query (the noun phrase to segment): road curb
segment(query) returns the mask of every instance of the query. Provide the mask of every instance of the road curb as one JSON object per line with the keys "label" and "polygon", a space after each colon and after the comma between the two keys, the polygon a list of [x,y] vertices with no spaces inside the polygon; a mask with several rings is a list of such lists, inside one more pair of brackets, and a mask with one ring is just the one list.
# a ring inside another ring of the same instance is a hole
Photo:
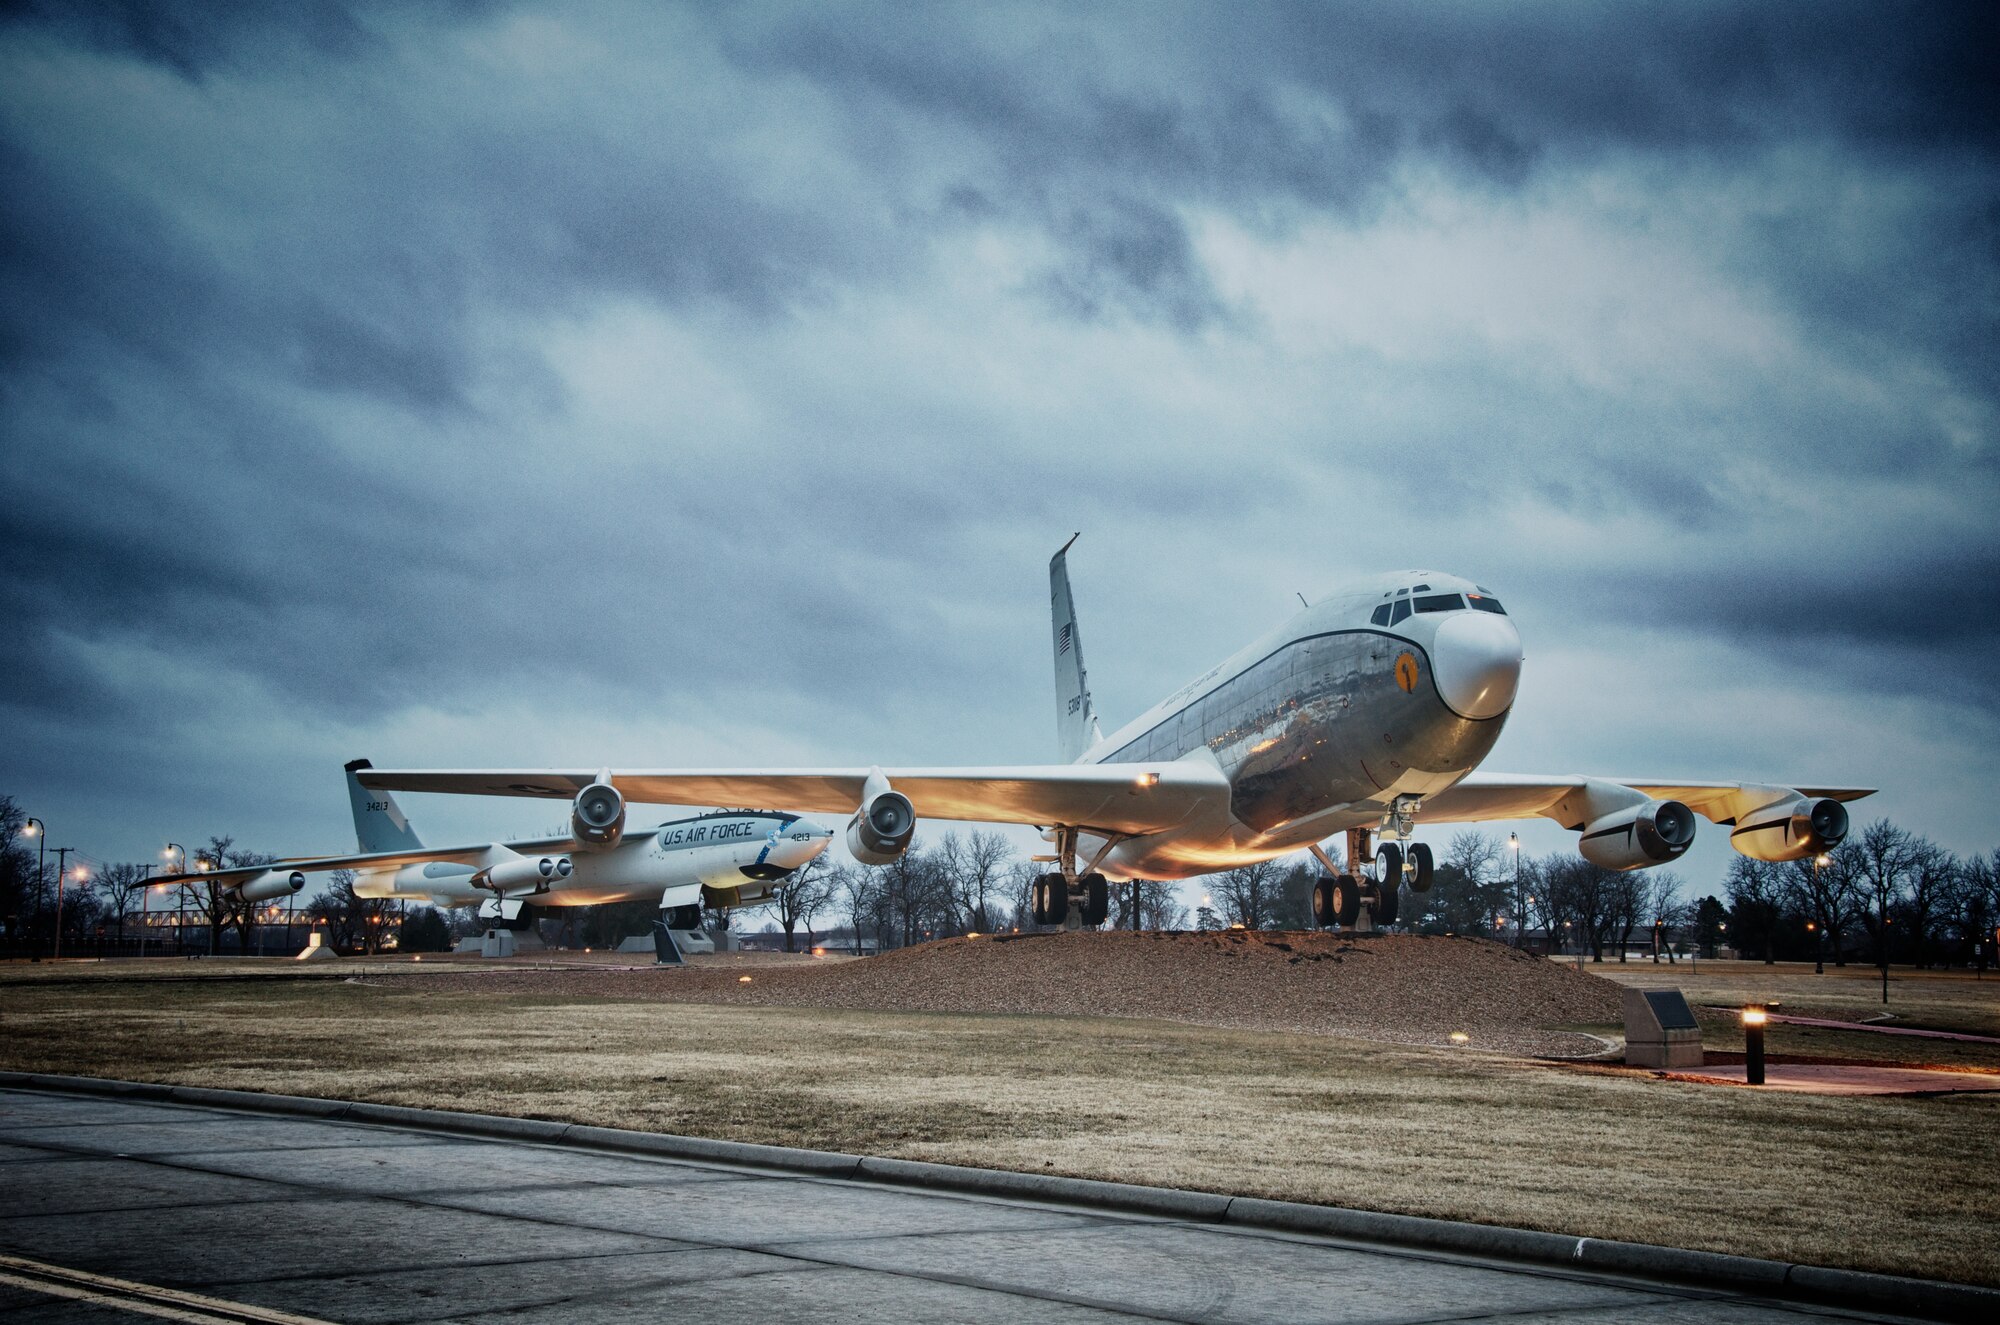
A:
{"label": "road curb", "polygon": [[1439,1219],[1075,1178],[864,1156],[519,1118],[287,1095],[0,1070],[0,1088],[129,1099],[369,1124],[487,1139],[526,1141],[999,1197],[1031,1200],[1185,1220],[1324,1236],[1345,1240],[1655,1278],[1682,1287],[1726,1289],[1821,1304],[1883,1310],[1947,1321],[2000,1321],[2000,1291],[1945,1282]]}

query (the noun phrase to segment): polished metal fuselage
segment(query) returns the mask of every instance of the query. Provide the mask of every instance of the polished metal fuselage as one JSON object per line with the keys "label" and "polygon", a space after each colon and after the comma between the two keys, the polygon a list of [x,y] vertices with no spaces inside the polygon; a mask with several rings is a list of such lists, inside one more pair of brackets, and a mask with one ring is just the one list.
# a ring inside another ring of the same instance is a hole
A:
{"label": "polished metal fuselage", "polygon": [[[1368,620],[1382,596],[1374,585],[1315,604],[1099,744],[1084,757],[1091,763],[1210,759],[1228,776],[1232,789],[1227,815],[1119,843],[1105,856],[1102,868],[1121,877],[1180,877],[1291,852],[1349,828],[1377,825],[1398,796],[1424,797],[1447,788],[1477,767],[1496,743],[1506,716],[1472,720],[1453,712],[1438,690],[1430,647],[1438,619],[1413,616],[1391,628]],[[1464,583],[1432,574],[1442,587]]]}

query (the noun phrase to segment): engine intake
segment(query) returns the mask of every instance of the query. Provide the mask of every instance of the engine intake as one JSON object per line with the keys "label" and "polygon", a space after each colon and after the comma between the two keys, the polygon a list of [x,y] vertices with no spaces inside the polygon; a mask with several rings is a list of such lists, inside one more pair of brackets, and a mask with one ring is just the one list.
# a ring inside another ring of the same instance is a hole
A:
{"label": "engine intake", "polygon": [[1845,840],[1849,829],[1849,816],[1842,803],[1828,798],[1813,799],[1802,796],[1782,801],[1743,818],[1732,832],[1731,843],[1739,853],[1753,859],[1775,862],[1803,859],[1831,850]]}
{"label": "engine intake", "polygon": [[600,779],[585,788],[577,795],[572,814],[572,833],[576,841],[587,850],[599,851],[613,849],[621,842],[626,816],[625,803],[621,793],[608,782]]}
{"label": "engine intake", "polygon": [[297,871],[272,870],[240,885],[239,896],[245,901],[263,901],[293,895],[302,890],[305,882],[304,873]]}
{"label": "engine intake", "polygon": [[1625,871],[1666,863],[1684,854],[1695,838],[1696,824],[1693,812],[1682,802],[1661,799],[1605,816],[1585,826],[1579,844],[1579,852],[1590,862],[1608,870]]}
{"label": "engine intake", "polygon": [[891,790],[880,792],[861,806],[849,824],[846,838],[849,851],[860,862],[872,865],[885,865],[893,862],[906,852],[914,835],[916,817],[912,803],[901,793]]}
{"label": "engine intake", "polygon": [[568,856],[552,857],[520,857],[502,862],[485,871],[483,877],[484,886],[497,892],[508,893],[526,888],[540,891],[571,874],[573,866]]}

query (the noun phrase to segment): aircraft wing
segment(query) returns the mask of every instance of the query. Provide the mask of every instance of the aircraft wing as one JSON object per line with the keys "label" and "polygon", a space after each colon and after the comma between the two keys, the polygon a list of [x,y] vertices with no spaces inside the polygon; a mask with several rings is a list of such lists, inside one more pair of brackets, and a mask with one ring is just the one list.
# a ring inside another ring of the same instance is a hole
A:
{"label": "aircraft wing", "polygon": [[[612,782],[631,800],[655,804],[757,806],[849,814],[859,808],[866,779],[879,770],[894,789],[910,799],[919,818],[1069,827],[1118,835],[1140,835],[1168,830],[1207,810],[1228,805],[1230,786],[1218,767],[1194,759],[1154,763],[874,769],[870,768],[611,770]],[[366,769],[356,775],[370,789],[570,799],[596,779],[597,770],[412,770]]]}
{"label": "aircraft wing", "polygon": [[[525,842],[508,844],[490,843],[458,847],[281,859],[259,865],[234,867],[153,878],[148,881],[149,888],[169,884],[221,883],[234,886],[273,871],[327,872],[344,869],[363,870],[399,867],[415,863],[448,862],[482,867],[520,852],[516,848],[537,849],[538,844]],[[567,851],[572,839],[558,838],[540,847],[561,843]]]}
{"label": "aircraft wing", "polygon": [[1799,796],[1849,801],[1873,794],[1874,789],[1834,787],[1792,787],[1736,782],[1699,782],[1590,777],[1581,775],[1545,776],[1473,772],[1446,791],[1424,798],[1420,820],[1426,823],[1473,822],[1548,817],[1570,828],[1580,827],[1607,799],[1605,792],[1623,792],[1632,799],[1676,799],[1716,823],[1727,824],[1775,802]]}

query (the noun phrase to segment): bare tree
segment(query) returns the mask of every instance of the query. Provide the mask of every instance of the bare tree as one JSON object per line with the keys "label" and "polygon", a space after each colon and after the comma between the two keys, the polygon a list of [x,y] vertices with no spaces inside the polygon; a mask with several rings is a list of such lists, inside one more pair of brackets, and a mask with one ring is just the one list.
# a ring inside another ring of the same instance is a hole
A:
{"label": "bare tree", "polygon": [[854,955],[862,955],[861,941],[877,911],[881,893],[876,874],[867,868],[844,863],[831,870],[831,885],[849,917],[854,940]]}
{"label": "bare tree", "polygon": [[1683,881],[1677,873],[1663,869],[1646,870],[1646,909],[1655,936],[1653,960],[1656,965],[1664,953],[1670,965],[1678,960],[1672,941],[1673,936],[1686,922],[1687,908],[1681,897]]}
{"label": "bare tree", "polygon": [[1868,903],[1861,881],[1861,847],[1851,840],[1822,855],[1788,863],[1782,867],[1783,886],[1789,908],[1809,917],[1816,930],[1815,946],[1825,944],[1838,967],[1846,965],[1845,937],[1861,918]]}
{"label": "bare tree", "polygon": [[833,900],[836,884],[833,871],[822,854],[795,871],[784,880],[774,900],[778,920],[785,934],[784,951],[795,952],[795,930],[802,925],[806,926],[810,945],[812,919]]}
{"label": "bare tree", "polygon": [[1140,910],[1140,928],[1156,930],[1183,930],[1189,927],[1189,912],[1181,900],[1178,885],[1167,881],[1136,880],[1130,886],[1137,898]]}
{"label": "bare tree", "polygon": [[1920,969],[1930,963],[1932,938],[1950,905],[1951,895],[1956,887],[1961,865],[1951,853],[1924,837],[1911,838],[1904,899],[1900,911],[1906,922],[1911,961]]}
{"label": "bare tree", "polygon": [[349,949],[359,948],[371,955],[378,951],[384,938],[392,905],[388,899],[362,897],[355,891],[356,875],[351,869],[331,872],[328,889],[308,903],[306,910],[308,917],[324,924],[335,947]]}
{"label": "bare tree", "polygon": [[946,835],[938,851],[939,864],[965,928],[977,932],[991,932],[997,927],[995,921],[998,902],[1009,876],[1009,867],[1015,854],[1004,835],[992,830],[974,830],[964,837],[954,832]]}
{"label": "bare tree", "polygon": [[144,896],[149,867],[122,861],[108,866],[99,873],[95,882],[104,906],[104,913],[113,920],[118,938],[122,939],[125,919],[135,908],[135,902]]}
{"label": "bare tree", "polygon": [[1645,917],[1649,896],[1648,884],[1640,871],[1616,872],[1606,883],[1607,919],[1610,932],[1615,934],[1619,963],[1626,962],[1632,935]]}
{"label": "bare tree", "polygon": [[1276,861],[1266,860],[1256,862],[1210,876],[1211,891],[1221,902],[1224,923],[1251,929],[1268,929],[1275,920],[1281,891],[1282,870]]}
{"label": "bare tree", "polygon": [[1863,890],[1867,905],[1862,914],[1863,921],[1874,940],[1877,953],[1877,965],[1886,972],[1889,960],[1888,931],[1892,921],[1892,912],[1900,898],[1912,864],[1913,841],[1911,835],[1885,818],[1870,824],[1862,833],[1856,860],[1858,881]]}

